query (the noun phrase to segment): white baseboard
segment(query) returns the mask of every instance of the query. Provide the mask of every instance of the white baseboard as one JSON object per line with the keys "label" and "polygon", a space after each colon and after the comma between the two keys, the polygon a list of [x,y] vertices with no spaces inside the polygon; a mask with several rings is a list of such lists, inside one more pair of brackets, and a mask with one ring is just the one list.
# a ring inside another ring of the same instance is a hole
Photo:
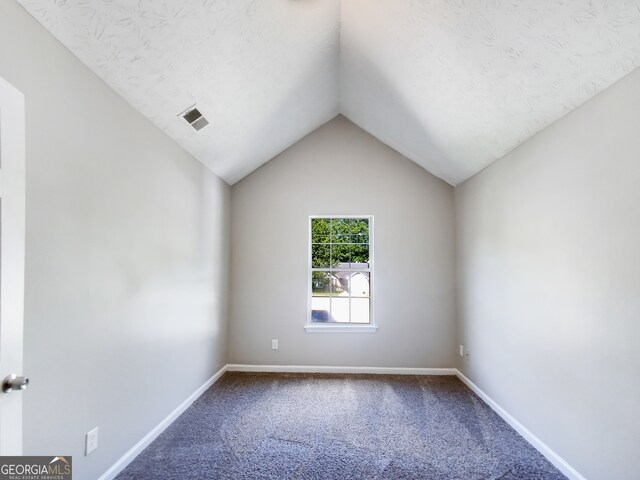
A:
{"label": "white baseboard", "polygon": [[254,372],[277,373],[345,373],[368,374],[384,374],[407,375],[448,375],[455,376],[459,372],[454,368],[416,368],[394,367],[359,367],[337,366],[306,366],[284,365],[258,365],[236,364],[229,364],[226,371],[235,372]]}
{"label": "white baseboard", "polygon": [[458,370],[456,370],[458,378],[464,383],[488,405],[503,419],[556,467],[566,476],[571,480],[586,480],[586,478],[570,465],[541,440],[505,410],[483,391],[463,374]]}
{"label": "white baseboard", "polygon": [[225,365],[176,408],[155,427],[110,467],[98,480],[112,480],[139,454],[185,411],[198,398],[220,378],[227,370],[227,365]]}

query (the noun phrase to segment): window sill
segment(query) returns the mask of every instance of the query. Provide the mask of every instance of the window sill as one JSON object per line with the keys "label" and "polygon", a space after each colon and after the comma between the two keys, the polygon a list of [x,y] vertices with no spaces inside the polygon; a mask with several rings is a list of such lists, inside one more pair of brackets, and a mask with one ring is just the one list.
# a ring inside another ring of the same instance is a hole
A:
{"label": "window sill", "polygon": [[376,332],[378,327],[370,324],[364,325],[343,324],[343,325],[338,324],[324,325],[308,324],[304,327],[307,333],[372,333]]}

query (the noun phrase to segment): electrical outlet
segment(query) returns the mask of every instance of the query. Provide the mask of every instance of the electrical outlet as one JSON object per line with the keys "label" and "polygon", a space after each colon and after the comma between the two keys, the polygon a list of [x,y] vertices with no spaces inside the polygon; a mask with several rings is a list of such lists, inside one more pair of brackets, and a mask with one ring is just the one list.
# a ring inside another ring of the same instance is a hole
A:
{"label": "electrical outlet", "polygon": [[98,426],[86,434],[86,449],[85,456],[88,455],[95,450],[98,446]]}
{"label": "electrical outlet", "polygon": [[272,339],[271,349],[272,348],[274,350],[278,350],[279,348],[279,344],[278,339]]}
{"label": "electrical outlet", "polygon": [[459,345],[459,354],[462,358],[464,355],[464,347],[463,345]]}

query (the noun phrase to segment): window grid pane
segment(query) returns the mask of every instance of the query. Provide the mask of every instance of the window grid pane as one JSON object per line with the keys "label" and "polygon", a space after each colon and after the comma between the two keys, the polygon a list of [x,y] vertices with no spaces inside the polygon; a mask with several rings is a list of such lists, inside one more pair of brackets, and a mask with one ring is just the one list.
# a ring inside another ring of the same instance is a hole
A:
{"label": "window grid pane", "polygon": [[334,217],[336,218],[311,218],[311,285],[311,322],[346,323],[367,324],[371,322],[370,315],[371,302],[370,293],[371,271],[369,218]]}

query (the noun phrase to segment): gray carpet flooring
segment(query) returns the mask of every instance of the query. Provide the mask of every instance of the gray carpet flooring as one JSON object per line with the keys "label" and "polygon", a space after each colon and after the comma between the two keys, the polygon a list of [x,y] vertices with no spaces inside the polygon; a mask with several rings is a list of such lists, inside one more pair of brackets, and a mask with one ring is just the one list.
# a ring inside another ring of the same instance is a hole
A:
{"label": "gray carpet flooring", "polygon": [[122,480],[147,479],[424,479],[435,480],[516,479],[557,480],[566,478],[462,383],[456,377],[426,376],[264,374],[227,373],[129,465],[116,479]]}

